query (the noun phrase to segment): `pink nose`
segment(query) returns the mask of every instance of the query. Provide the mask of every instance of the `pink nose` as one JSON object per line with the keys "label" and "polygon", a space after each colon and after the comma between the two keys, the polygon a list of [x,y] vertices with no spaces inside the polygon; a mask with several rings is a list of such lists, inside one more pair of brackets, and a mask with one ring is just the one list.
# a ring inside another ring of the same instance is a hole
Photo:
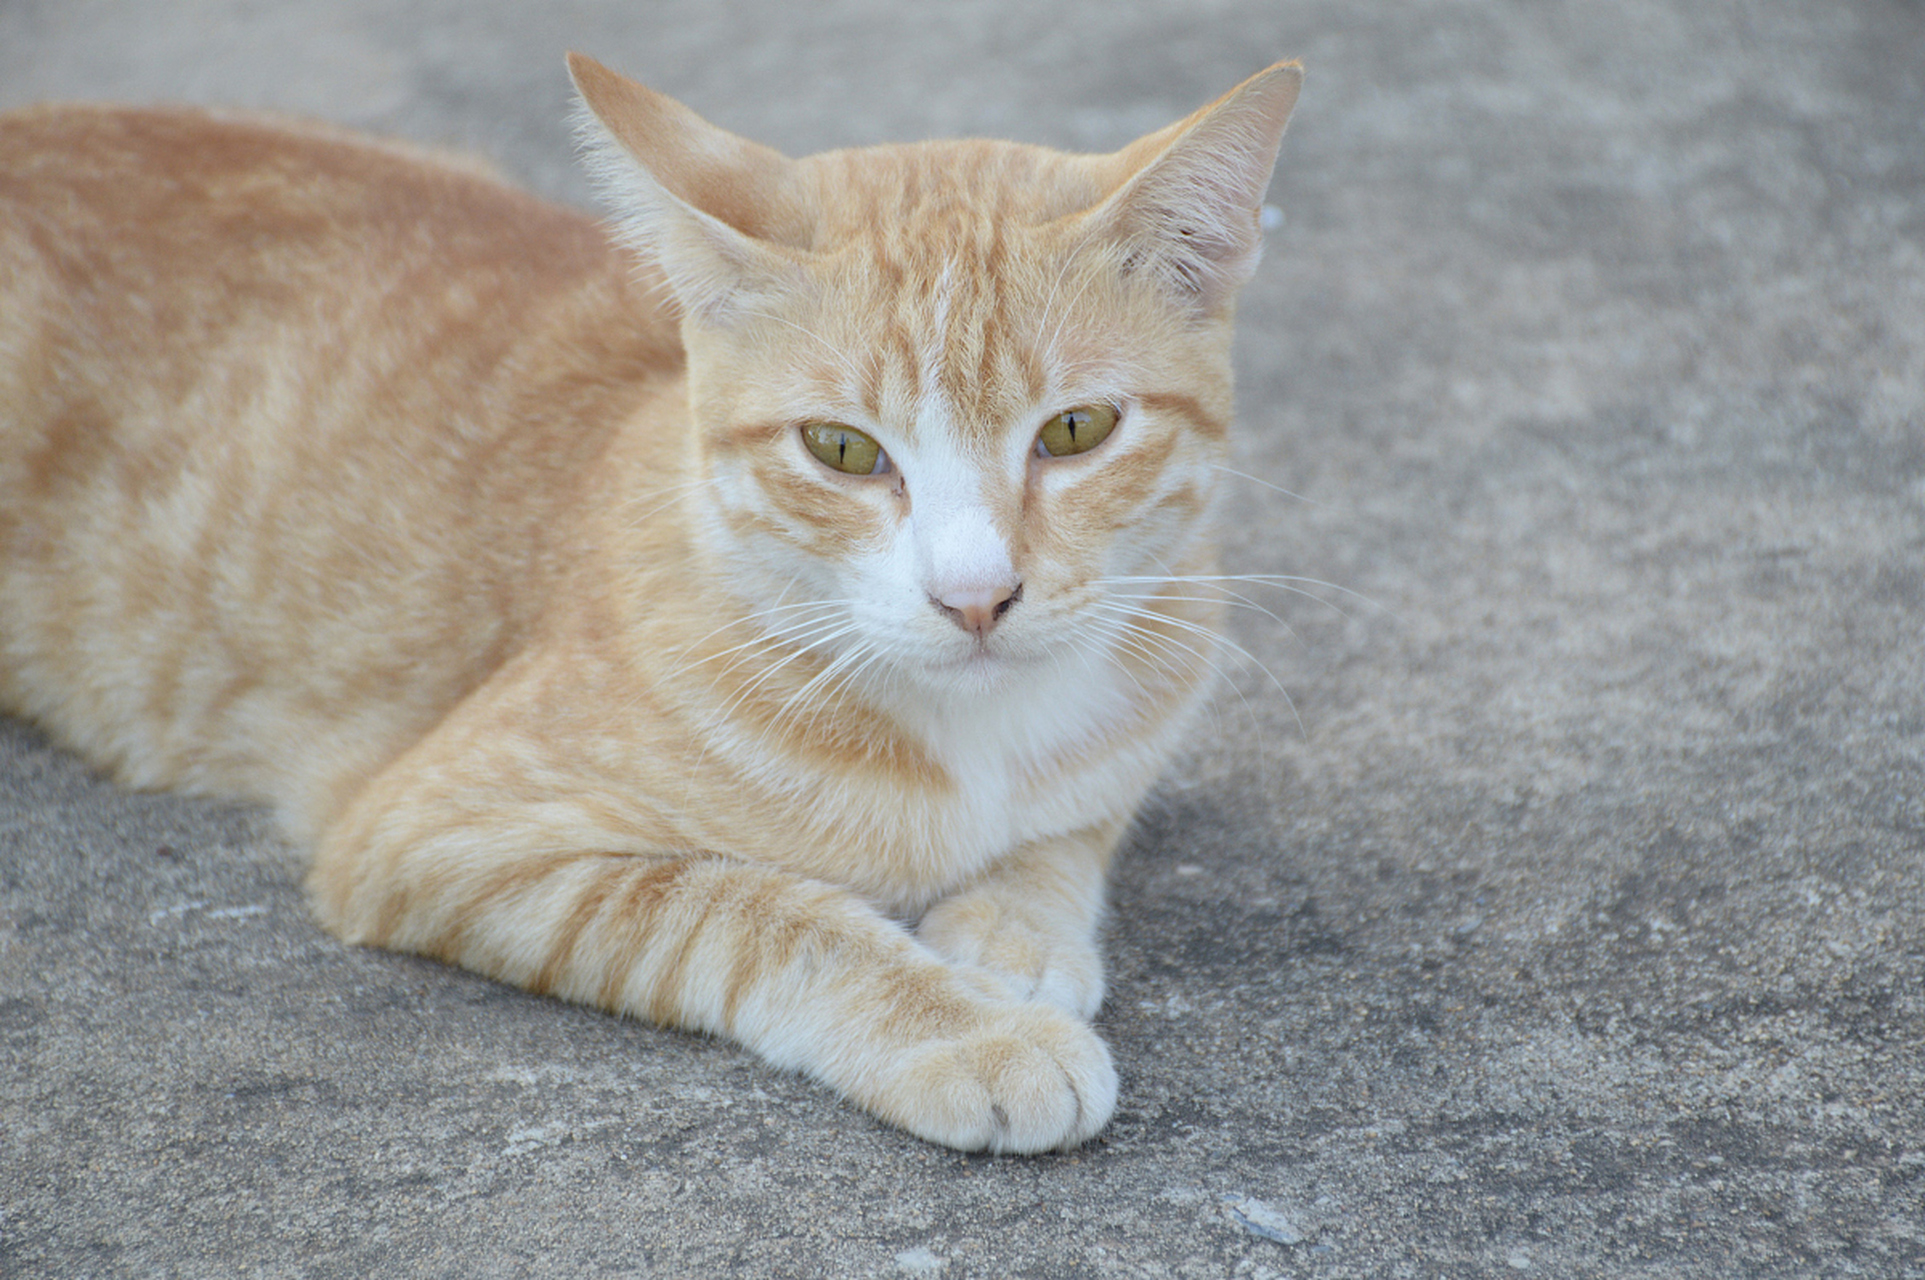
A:
{"label": "pink nose", "polygon": [[1021,596],[1021,582],[1010,586],[960,589],[947,592],[931,600],[960,627],[981,639],[986,636]]}

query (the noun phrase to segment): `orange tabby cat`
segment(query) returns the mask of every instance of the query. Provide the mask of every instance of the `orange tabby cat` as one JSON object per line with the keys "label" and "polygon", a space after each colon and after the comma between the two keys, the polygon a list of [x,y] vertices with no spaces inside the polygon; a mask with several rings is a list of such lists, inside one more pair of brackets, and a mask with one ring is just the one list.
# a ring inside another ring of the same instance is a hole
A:
{"label": "orange tabby cat", "polygon": [[1219,610],[1184,580],[1214,571],[1206,514],[1227,445],[1232,303],[1258,256],[1257,212],[1301,76],[1279,64],[1180,123],[1104,157],[977,141],[869,148],[791,160],[710,126],[675,103],[577,56],[570,60],[619,236],[452,161],[319,128],[199,111],[43,107],[0,119],[0,704],[33,719],[129,784],[257,798],[315,853],[309,886],[321,921],[343,939],[434,956],[541,992],[736,1039],[922,1137],[961,1148],[1030,1151],[1076,1145],[1105,1125],[1118,1087],[1107,1049],[1088,1025],[1104,994],[1096,936],[1106,862],[1209,683]]}

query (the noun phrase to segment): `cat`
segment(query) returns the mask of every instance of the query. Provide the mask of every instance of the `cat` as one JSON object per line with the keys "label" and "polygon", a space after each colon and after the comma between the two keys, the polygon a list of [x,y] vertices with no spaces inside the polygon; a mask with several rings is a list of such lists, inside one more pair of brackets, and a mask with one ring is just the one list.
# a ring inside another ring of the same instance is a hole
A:
{"label": "cat", "polygon": [[1072,1148],[1102,1130],[1118,1100],[1114,1062],[1090,1024],[1105,994],[1097,937],[1106,864],[1210,685],[1223,626],[1208,513],[1229,442],[1233,306],[1260,253],[1258,213],[1302,73],[1275,65],[1184,120],[1105,156],[978,140],[880,146],[792,159],[728,133],[585,56],[569,56],[589,160],[614,212],[612,227],[525,194],[462,160],[309,124],[218,111],[48,106],[0,118],[0,711],[25,716],[126,784],[258,800],[312,856],[308,887],[319,921],[342,940],[431,956],[536,991],[739,1042],[921,1138],[960,1149],[1027,1152]]}

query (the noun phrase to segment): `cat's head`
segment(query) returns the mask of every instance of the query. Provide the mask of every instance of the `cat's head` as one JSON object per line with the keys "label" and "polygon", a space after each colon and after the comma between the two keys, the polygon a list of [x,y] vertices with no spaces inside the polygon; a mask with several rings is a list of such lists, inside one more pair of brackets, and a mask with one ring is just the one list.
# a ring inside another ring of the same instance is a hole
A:
{"label": "cat's head", "polygon": [[705,540],[743,599],[802,642],[928,681],[968,685],[1068,650],[1096,657],[1130,641],[1159,580],[1180,571],[1202,547],[1231,417],[1230,324],[1235,298],[1259,256],[1259,208],[1301,77],[1294,63],[1271,67],[1192,116],[1110,155],[1071,155],[1016,144],[970,141],[867,148],[791,159],[713,127],[680,105],[577,55],[570,59],[597,168],[628,243],[658,265],[682,314]]}

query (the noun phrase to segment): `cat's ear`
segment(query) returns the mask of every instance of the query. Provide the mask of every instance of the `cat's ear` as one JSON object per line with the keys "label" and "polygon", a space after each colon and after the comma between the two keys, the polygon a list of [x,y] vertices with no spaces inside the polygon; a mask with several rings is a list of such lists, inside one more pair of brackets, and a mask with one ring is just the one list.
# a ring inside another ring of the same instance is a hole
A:
{"label": "cat's ear", "polygon": [[1260,208],[1303,77],[1299,63],[1274,64],[1182,121],[1145,137],[1104,160],[1115,188],[1089,215],[1095,231],[1121,253],[1126,270],[1147,272],[1202,314],[1219,313],[1254,271],[1261,248]]}
{"label": "cat's ear", "polygon": [[569,53],[567,63],[582,104],[576,119],[593,177],[614,207],[623,238],[645,256],[659,263],[684,311],[708,322],[721,323],[742,307],[753,309],[755,297],[799,280],[799,264],[793,250],[808,239],[794,202],[786,197],[790,161],[779,153],[713,126],[679,103],[622,76],[583,54]]}

